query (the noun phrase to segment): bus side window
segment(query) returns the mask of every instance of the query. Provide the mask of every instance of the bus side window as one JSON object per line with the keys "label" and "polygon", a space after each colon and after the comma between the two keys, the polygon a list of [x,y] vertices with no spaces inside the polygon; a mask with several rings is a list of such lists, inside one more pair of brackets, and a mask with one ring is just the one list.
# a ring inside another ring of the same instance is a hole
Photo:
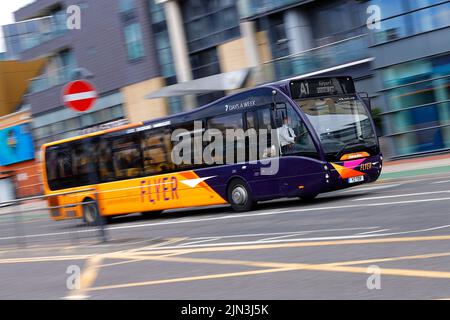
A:
{"label": "bus side window", "polygon": [[54,168],[55,172],[53,176],[55,179],[51,181],[51,186],[53,190],[63,189],[70,188],[74,186],[75,182],[73,171],[73,162],[71,149],[69,144],[65,144],[60,147],[54,151],[55,153],[55,157]]}
{"label": "bus side window", "polygon": [[270,107],[265,108],[257,110],[258,116],[258,136],[265,136],[266,144],[264,145],[259,144],[265,140],[258,139],[258,150],[259,160],[277,156],[276,147],[272,143],[271,134],[273,129],[271,111]]}
{"label": "bus side window", "polygon": [[174,170],[174,166],[171,160],[172,145],[171,138],[171,129],[164,129],[162,130],[155,130],[147,131],[142,134],[141,147],[143,155],[144,173],[147,175],[165,173]]}
{"label": "bus side window", "polygon": [[247,135],[245,144],[246,152],[246,161],[250,161],[250,162],[258,160],[258,143],[257,120],[257,116],[256,112],[252,111],[253,112],[247,112],[245,116],[246,120],[247,131]]}
{"label": "bus side window", "polygon": [[110,141],[102,137],[98,144],[98,171],[100,178],[100,182],[108,182],[113,181],[115,176],[114,171],[111,143]]}
{"label": "bus side window", "polygon": [[142,162],[140,150],[139,146],[136,140],[136,135],[129,135],[124,137],[116,138],[113,142],[113,160],[115,172],[116,179],[128,179],[137,177],[142,176]]}
{"label": "bus side window", "polygon": [[227,164],[239,162],[245,162],[245,145],[245,141],[243,121],[243,113],[235,113],[231,114],[214,117],[208,120],[208,129],[216,129],[222,132],[223,141],[225,146],[224,150],[216,150],[215,160],[215,164],[222,164],[227,163]]}
{"label": "bus side window", "polygon": [[[195,151],[203,153],[203,147],[202,142],[199,142],[199,145],[196,145],[197,141],[194,138],[194,129],[195,131],[194,123],[187,123],[174,127],[172,132],[177,131],[177,135],[174,135],[174,139],[173,147],[177,146],[177,145],[183,141],[186,143],[186,141],[190,141],[190,150],[182,149],[179,153],[174,156],[182,158],[177,160],[174,162],[182,162],[180,163],[173,163],[172,154],[172,148],[170,154],[170,163],[178,170],[188,170],[201,165],[195,163]],[[183,133],[179,133],[182,129]],[[197,155],[201,158],[201,154]],[[195,121],[201,121],[200,119]],[[186,154],[183,153],[186,152]]]}
{"label": "bus side window", "polygon": [[80,186],[90,184],[96,182],[92,179],[96,172],[93,169],[93,163],[96,156],[95,152],[89,148],[90,140],[82,140],[73,146],[72,158],[73,164],[73,173],[76,178],[75,185]]}

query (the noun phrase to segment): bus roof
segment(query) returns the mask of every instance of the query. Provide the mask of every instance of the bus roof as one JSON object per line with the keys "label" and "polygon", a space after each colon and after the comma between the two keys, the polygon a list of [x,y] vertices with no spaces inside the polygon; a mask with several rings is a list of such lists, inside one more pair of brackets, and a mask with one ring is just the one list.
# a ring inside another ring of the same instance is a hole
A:
{"label": "bus roof", "polygon": [[138,127],[143,125],[143,123],[130,123],[132,124],[128,124],[104,130],[97,131],[92,133],[81,135],[65,139],[55,141],[44,144],[42,146],[43,149],[56,145],[62,144],[65,143],[84,139],[90,137],[92,137],[118,131],[124,130],[126,129]]}

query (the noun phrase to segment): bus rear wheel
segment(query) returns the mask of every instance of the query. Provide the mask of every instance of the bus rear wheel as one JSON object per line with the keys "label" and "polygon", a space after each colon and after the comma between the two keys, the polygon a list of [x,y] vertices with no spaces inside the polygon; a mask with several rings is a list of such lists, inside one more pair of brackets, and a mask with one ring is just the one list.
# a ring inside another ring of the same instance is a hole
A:
{"label": "bus rear wheel", "polygon": [[250,189],[245,182],[239,179],[236,179],[231,182],[228,188],[228,200],[230,204],[234,211],[238,212],[242,212],[249,211],[254,207],[255,203],[252,196]]}
{"label": "bus rear wheel", "polygon": [[88,199],[83,202],[83,221],[89,226],[93,226],[97,225],[99,221],[98,221],[100,217],[99,214],[96,202],[94,200]]}

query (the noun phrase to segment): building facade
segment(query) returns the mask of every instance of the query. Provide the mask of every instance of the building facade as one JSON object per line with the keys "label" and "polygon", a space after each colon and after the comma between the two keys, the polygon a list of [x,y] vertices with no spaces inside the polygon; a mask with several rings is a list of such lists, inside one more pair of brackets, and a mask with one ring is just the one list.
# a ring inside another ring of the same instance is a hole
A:
{"label": "building facade", "polygon": [[29,85],[29,80],[39,74],[40,69],[45,65],[45,59],[38,59],[31,61],[24,62],[14,61],[0,61],[0,203],[10,200],[16,197],[27,197],[37,195],[42,192],[40,180],[40,168],[39,163],[36,159],[36,155],[31,132],[31,117],[29,109],[23,99]]}
{"label": "building facade", "polygon": [[[31,107],[35,137],[38,144],[75,135],[82,129],[90,130],[101,124],[119,120],[138,121],[192,109],[243,88],[286,78],[302,76],[350,75],[355,79],[358,91],[369,93],[374,109],[382,118],[383,150],[389,158],[449,150],[449,117],[448,68],[449,39],[450,1],[437,0],[220,0],[89,0],[81,3],[81,30],[67,30],[64,18],[66,7],[80,2],[67,0],[38,0],[16,12],[17,23],[4,27],[9,55],[26,59],[45,55],[49,61],[41,76],[34,80],[27,99]],[[100,93],[100,98],[90,113],[78,114],[62,106],[60,96],[62,86],[70,80],[76,68],[88,70]],[[374,24],[367,24],[378,7],[382,20]]]}
{"label": "building facade", "polygon": [[[37,148],[44,143],[77,135],[81,131],[100,125],[126,119],[134,122],[167,115],[167,108],[165,100],[148,101],[144,97],[149,90],[160,88],[165,84],[155,55],[155,42],[151,28],[148,1],[104,0],[92,0],[83,2],[67,0],[37,0],[15,12],[16,23],[3,27],[8,51],[8,57],[24,60],[32,59],[36,57],[46,57],[47,63],[39,76],[32,80],[26,100],[30,106],[33,119],[33,133]],[[69,81],[87,76],[97,89],[99,98],[92,109],[82,114],[64,107],[61,96],[63,88]],[[80,9],[80,29],[69,29],[67,23],[67,9],[72,5],[77,5]]]}
{"label": "building facade", "polygon": [[[368,93],[372,100],[373,109],[382,117],[383,150],[388,157],[401,157],[430,152],[449,150],[449,88],[448,83],[450,42],[443,39],[450,39],[450,2],[441,0],[376,0],[368,1],[346,0],[325,1],[317,0],[230,0],[222,1],[200,0],[151,0],[154,12],[159,12],[158,19],[166,24],[165,50],[178,48],[176,54],[165,55],[165,65],[170,66],[171,86],[151,96],[157,97],[167,95],[186,95],[186,89],[191,89],[196,96],[195,105],[205,104],[230,92],[225,90],[209,91],[208,83],[212,75],[226,74],[231,71],[251,69],[251,81],[242,82],[243,87],[299,76],[332,75],[351,75],[355,79],[358,91]],[[380,9],[381,19],[378,24],[371,24],[374,7]],[[173,110],[179,110],[180,100],[175,99],[170,104]],[[189,86],[179,83],[188,81],[194,85]],[[206,93],[198,93],[203,86]],[[174,79],[178,79],[178,84],[174,84]]]}
{"label": "building facade", "polygon": [[374,85],[382,99],[379,104],[383,111],[382,115],[384,119],[384,133],[389,144],[392,156],[400,157],[432,152],[445,151],[450,149],[450,40],[450,2],[437,0],[402,0],[398,1],[372,0],[371,4],[377,5],[381,8],[382,18],[379,30],[371,32],[371,43],[370,50],[375,59],[372,66],[376,79]]}

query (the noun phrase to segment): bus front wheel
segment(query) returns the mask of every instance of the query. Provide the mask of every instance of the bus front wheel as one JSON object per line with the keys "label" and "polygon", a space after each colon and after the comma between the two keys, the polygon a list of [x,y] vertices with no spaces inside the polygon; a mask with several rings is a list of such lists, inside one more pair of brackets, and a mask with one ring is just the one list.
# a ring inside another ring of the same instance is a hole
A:
{"label": "bus front wheel", "polygon": [[228,200],[232,208],[237,212],[241,212],[250,211],[254,207],[255,203],[252,196],[250,189],[245,182],[239,179],[236,179],[231,182],[228,188]]}
{"label": "bus front wheel", "polygon": [[299,197],[302,201],[307,202],[311,202],[319,195],[317,194],[309,194],[307,195],[303,195]]}

